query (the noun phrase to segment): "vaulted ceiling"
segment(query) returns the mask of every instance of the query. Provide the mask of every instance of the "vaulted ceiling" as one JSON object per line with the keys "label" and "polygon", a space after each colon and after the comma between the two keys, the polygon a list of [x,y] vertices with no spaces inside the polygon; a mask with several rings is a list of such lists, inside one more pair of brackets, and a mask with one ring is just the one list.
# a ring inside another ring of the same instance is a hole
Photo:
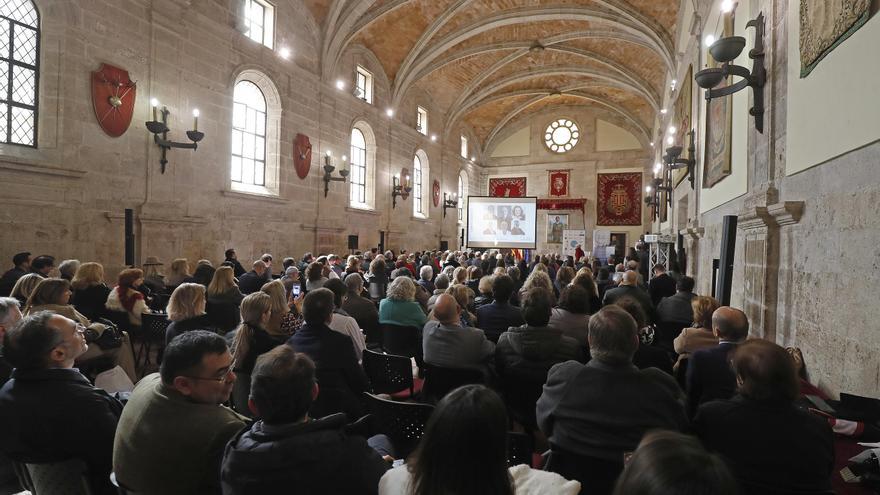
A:
{"label": "vaulted ceiling", "polygon": [[364,45],[377,56],[391,85],[391,107],[399,106],[408,92],[416,87],[430,95],[434,106],[446,114],[445,133],[459,124],[470,126],[485,145],[496,137],[507,122],[554,104],[595,106],[615,113],[646,141],[651,137],[654,119],[661,106],[665,82],[673,60],[672,40],[678,16],[679,0],[304,0],[323,33],[322,62],[324,77],[331,77],[346,47],[355,43]]}

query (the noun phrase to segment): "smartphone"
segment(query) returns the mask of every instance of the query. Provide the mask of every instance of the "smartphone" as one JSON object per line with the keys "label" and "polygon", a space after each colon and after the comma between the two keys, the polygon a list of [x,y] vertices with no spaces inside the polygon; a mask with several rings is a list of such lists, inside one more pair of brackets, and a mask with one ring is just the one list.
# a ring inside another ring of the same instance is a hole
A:
{"label": "smartphone", "polygon": [[294,297],[298,297],[300,295],[301,291],[301,286],[299,285],[293,285],[292,288],[292,294]]}

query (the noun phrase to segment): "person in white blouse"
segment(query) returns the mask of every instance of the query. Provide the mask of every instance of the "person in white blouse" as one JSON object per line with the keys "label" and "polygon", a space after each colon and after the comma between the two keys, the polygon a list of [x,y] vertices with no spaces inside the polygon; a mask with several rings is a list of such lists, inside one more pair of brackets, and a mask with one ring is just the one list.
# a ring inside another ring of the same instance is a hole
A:
{"label": "person in white blouse", "polygon": [[346,286],[342,280],[337,278],[326,281],[323,287],[332,291],[334,295],[334,303],[335,307],[331,321],[328,326],[333,330],[347,336],[351,339],[358,361],[362,360],[363,351],[366,347],[365,338],[356,319],[347,314],[342,308],[344,299],[347,295],[348,291]]}

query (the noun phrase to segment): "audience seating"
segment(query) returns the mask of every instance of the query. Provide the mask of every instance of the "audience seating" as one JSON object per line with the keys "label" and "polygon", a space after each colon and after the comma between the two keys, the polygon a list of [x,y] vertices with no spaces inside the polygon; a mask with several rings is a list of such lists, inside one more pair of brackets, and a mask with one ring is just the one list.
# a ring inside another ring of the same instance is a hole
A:
{"label": "audience seating", "polygon": [[502,394],[505,400],[511,419],[517,422],[528,432],[537,431],[536,404],[542,393],[546,378],[538,381],[528,375],[514,374],[507,374],[501,377],[502,387]]}
{"label": "audience seating", "polygon": [[419,379],[413,380],[411,359],[407,357],[371,351],[367,349],[363,354],[363,367],[370,381],[371,389],[374,394],[389,394],[396,399],[404,399],[411,398],[421,391],[423,381]]}
{"label": "audience seating", "polygon": [[532,466],[533,441],[530,435],[518,432],[508,432],[508,466],[513,466],[521,464]]}
{"label": "audience seating", "polygon": [[74,458],[65,461],[50,463],[32,463],[24,464],[24,468],[20,474],[26,474],[26,479],[21,479],[22,484],[27,486],[28,490],[35,495],[90,495],[94,492],[88,479],[88,470],[84,461]]}
{"label": "audience seating", "polygon": [[429,402],[436,402],[443,398],[447,393],[461,386],[469,384],[480,384],[485,382],[483,371],[472,368],[447,368],[425,363],[424,368],[425,383],[424,383],[422,396]]}
{"label": "audience seating", "polygon": [[221,334],[225,334],[236,328],[240,322],[240,311],[239,306],[232,304],[221,304],[206,302],[206,311],[211,323]]}
{"label": "audience seating", "polygon": [[386,291],[386,284],[378,282],[369,282],[367,289],[371,300],[378,305],[379,301],[385,297]]}
{"label": "audience seating", "polygon": [[422,435],[428,420],[435,407],[429,404],[398,402],[383,399],[364,391],[367,406],[373,418],[375,432],[387,435],[394,446],[398,458],[405,458],[413,451]]}
{"label": "audience seating", "polygon": [[544,469],[559,474],[569,480],[576,480],[582,483],[581,495],[607,495],[612,493],[614,485],[623,468],[623,459],[614,461],[579,455],[563,451],[557,447],[551,445],[550,454]]}
{"label": "audience seating", "polygon": [[235,371],[234,373],[236,378],[233,387],[232,395],[230,399],[232,406],[238,413],[248,417],[252,417],[248,404],[251,381],[251,375],[241,372]]}
{"label": "audience seating", "polygon": [[144,356],[143,368],[151,363],[151,358],[152,346],[155,342],[158,346],[157,360],[156,365],[161,364],[161,360],[164,349],[165,337],[166,331],[171,322],[167,318],[166,314],[143,313],[142,318],[142,324],[138,332],[136,331],[140,344],[140,348],[138,352],[135,356],[136,367],[140,361],[142,352]]}
{"label": "audience seating", "polygon": [[414,327],[389,324],[381,324],[382,342],[382,348],[386,353],[416,358],[417,363],[422,369],[422,358],[423,352],[422,348],[421,329]]}
{"label": "audience seating", "polygon": [[654,345],[663,349],[672,355],[675,355],[673,344],[674,339],[679,336],[684,328],[690,325],[679,322],[659,322],[655,324],[655,334]]}
{"label": "audience seating", "polygon": [[320,389],[318,397],[313,403],[309,412],[310,417],[319,418],[332,414],[343,412],[350,418],[358,418],[365,414],[359,396],[349,388],[340,370],[318,368],[315,373]]}

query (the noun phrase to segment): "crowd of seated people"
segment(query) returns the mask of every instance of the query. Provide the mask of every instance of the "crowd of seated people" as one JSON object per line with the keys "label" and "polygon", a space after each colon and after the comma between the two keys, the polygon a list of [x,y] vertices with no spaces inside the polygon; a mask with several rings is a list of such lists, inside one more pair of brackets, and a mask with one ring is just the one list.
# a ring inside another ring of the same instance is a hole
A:
{"label": "crowd of seated people", "polygon": [[[142,268],[121,269],[114,287],[106,286],[102,264],[65,259],[56,271],[53,257],[18,253],[0,283],[11,297],[0,297],[0,421],[12,435],[0,435],[0,454],[19,463],[51,463],[73,458],[84,460],[94,493],[113,493],[111,470],[118,485],[134,493],[280,493],[295,486],[304,493],[461,494],[823,493],[830,490],[834,440],[827,420],[799,407],[796,362],[779,345],[749,337],[749,322],[743,312],[694,293],[694,280],[659,265],[649,278],[634,258],[614,281],[614,267],[541,255],[528,262],[495,251],[382,253],[375,249],[344,258],[334,255],[288,257],[273,269],[273,255],[263,253],[246,272],[231,248],[220,265],[201,259],[191,274],[188,259],[176,259],[167,277],[158,258],[148,257]],[[384,342],[367,336],[400,330],[420,344],[412,353],[414,381],[437,370],[479,370],[482,379],[437,397],[413,395],[406,400],[435,404],[416,450],[399,458],[393,441],[371,421],[357,421],[372,410],[365,394],[373,389],[365,367],[366,351],[384,352]],[[134,330],[154,311],[169,320],[159,371],[136,370],[127,331],[122,346],[104,350],[86,337],[96,320],[115,314]],[[93,357],[107,357],[136,383],[130,395],[110,396],[76,370]],[[520,430],[544,460],[509,467],[510,430]],[[785,462],[791,445],[798,449],[798,463]],[[242,400],[231,398],[241,388]]]}

